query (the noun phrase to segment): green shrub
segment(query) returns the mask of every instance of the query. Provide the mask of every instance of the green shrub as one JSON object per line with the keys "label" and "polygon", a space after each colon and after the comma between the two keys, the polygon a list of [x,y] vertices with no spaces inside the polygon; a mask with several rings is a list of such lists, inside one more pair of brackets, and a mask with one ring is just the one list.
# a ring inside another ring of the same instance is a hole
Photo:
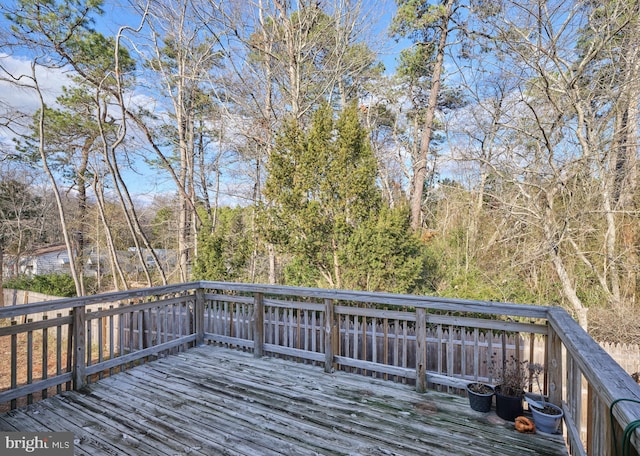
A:
{"label": "green shrub", "polygon": [[31,277],[23,276],[3,282],[4,288],[9,288],[30,291],[54,296],[67,297],[72,297],[76,296],[76,291],[74,282],[71,276],[64,274],[47,274],[43,275],[36,275]]}

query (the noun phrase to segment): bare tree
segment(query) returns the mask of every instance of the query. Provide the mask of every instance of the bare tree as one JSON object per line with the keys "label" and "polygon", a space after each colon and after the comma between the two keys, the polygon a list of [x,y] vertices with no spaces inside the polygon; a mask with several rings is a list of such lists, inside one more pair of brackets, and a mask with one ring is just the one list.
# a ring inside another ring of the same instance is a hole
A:
{"label": "bare tree", "polygon": [[[487,107],[483,121],[472,123],[481,134],[477,141],[479,153],[474,158],[480,163],[482,176],[488,171],[500,180],[500,188],[486,189],[486,179],[481,177],[482,192],[491,191],[490,198],[504,208],[511,224],[526,232],[528,259],[547,258],[555,273],[564,297],[583,326],[587,324],[585,303],[581,288],[582,277],[589,277],[599,285],[598,293],[615,309],[621,301],[621,277],[630,273],[621,271],[626,248],[617,235],[622,221],[632,215],[633,200],[626,193],[626,185],[635,194],[637,148],[635,144],[637,117],[637,97],[631,104],[626,94],[633,96],[637,81],[636,52],[628,50],[621,56],[613,42],[620,40],[632,45],[637,39],[635,5],[618,3],[601,7],[573,8],[567,3],[506,2],[499,14],[487,15],[484,25],[489,33],[477,34],[484,48],[499,57],[491,63],[497,67],[491,74],[501,80],[514,82],[504,85],[499,100],[485,93],[477,97],[475,106]],[[624,63],[612,71],[610,63],[621,59]],[[505,230],[502,239],[511,234],[511,230]],[[491,104],[491,99],[503,101]]]}
{"label": "bare tree", "polygon": [[[427,165],[431,142],[434,129],[434,124],[442,80],[446,51],[449,45],[451,29],[454,25],[453,19],[457,9],[458,5],[456,0],[444,0],[433,5],[404,1],[399,2],[399,9],[394,19],[393,32],[401,36],[410,36],[415,39],[417,48],[416,55],[421,56],[426,59],[431,58],[429,54],[433,54],[433,62],[430,69],[431,71],[429,95],[426,105],[419,147],[419,151],[414,158],[410,196],[411,218],[411,228],[416,231],[422,226],[422,211],[424,191],[424,187],[427,177]],[[424,61],[423,66],[429,66]]]}

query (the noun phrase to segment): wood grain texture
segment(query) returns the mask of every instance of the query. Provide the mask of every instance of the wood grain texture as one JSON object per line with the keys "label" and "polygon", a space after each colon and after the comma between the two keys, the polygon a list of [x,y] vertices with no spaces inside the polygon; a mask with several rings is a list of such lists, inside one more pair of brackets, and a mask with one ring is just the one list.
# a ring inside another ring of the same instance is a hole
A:
{"label": "wood grain texture", "polygon": [[435,392],[418,393],[410,386],[343,372],[325,373],[321,366],[304,365],[273,358],[256,358],[250,353],[211,346],[201,346],[175,355],[171,355],[101,380],[80,392],[67,392],[0,416],[0,431],[72,431],[76,438],[76,454],[106,455],[170,455],[185,454],[208,455],[469,455],[567,455],[562,436],[518,434],[512,424],[502,421],[494,413],[484,414],[470,410],[467,399]]}

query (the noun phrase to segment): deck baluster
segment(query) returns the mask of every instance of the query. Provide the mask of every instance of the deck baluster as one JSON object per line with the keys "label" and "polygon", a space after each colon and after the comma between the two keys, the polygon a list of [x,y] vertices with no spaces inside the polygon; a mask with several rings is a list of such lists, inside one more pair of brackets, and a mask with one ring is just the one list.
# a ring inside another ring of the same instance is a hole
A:
{"label": "deck baluster", "polygon": [[253,332],[254,350],[254,356],[259,358],[263,356],[264,352],[264,297],[262,293],[255,293],[254,298]]}
{"label": "deck baluster", "polygon": [[85,306],[78,306],[73,309],[72,337],[74,350],[73,367],[73,386],[74,390],[78,390],[85,386],[86,382],[86,377],[85,373],[86,365],[86,347],[85,330],[86,321]]}
{"label": "deck baluster", "polygon": [[421,393],[425,392],[427,388],[426,370],[427,362],[426,350],[427,336],[427,321],[426,310],[422,308],[418,308],[416,311],[416,390]]}

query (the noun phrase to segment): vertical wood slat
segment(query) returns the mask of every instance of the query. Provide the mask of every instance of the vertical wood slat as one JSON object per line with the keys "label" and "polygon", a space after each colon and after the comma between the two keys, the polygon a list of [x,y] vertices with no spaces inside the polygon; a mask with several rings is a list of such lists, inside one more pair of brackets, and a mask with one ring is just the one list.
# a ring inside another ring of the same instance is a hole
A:
{"label": "vertical wood slat", "polygon": [[443,332],[442,325],[438,323],[437,328],[437,374],[443,374],[443,347],[442,349]]}
{"label": "vertical wood slat", "polygon": [[479,328],[473,328],[473,339],[474,343],[473,350],[473,379],[476,381],[480,378],[480,361],[479,332]]}
{"label": "vertical wood slat", "polygon": [[274,343],[279,346],[281,339],[280,329],[281,327],[281,318],[285,318],[283,316],[283,311],[277,308],[274,308],[273,311],[274,320],[273,318],[274,326]]}
{"label": "vertical wood slat", "polygon": [[402,367],[407,367],[408,365],[408,326],[406,321],[403,322],[402,334],[403,338],[402,355]]}
{"label": "vertical wood slat", "polygon": [[73,376],[73,388],[77,390],[81,389],[85,384],[86,375],[85,374],[86,362],[85,335],[85,325],[86,323],[85,306],[74,307],[73,312],[73,338],[74,355]]}
{"label": "vertical wood slat", "polygon": [[[175,309],[177,317],[176,332],[176,337],[179,338],[184,335],[185,324],[189,324],[185,322],[185,311],[187,311],[186,306],[182,303],[181,303],[171,305]],[[176,347],[176,353],[180,351],[180,348]]]}
{"label": "vertical wood slat", "polygon": [[254,297],[253,324],[254,357],[262,357],[264,354],[264,342],[265,338],[264,331],[264,315],[265,311],[264,306],[264,298],[263,293],[255,293]]}
{"label": "vertical wood slat", "polygon": [[235,318],[235,322],[232,335],[235,337],[241,337],[240,330],[241,332],[241,310],[240,308],[242,304],[240,303],[235,303],[233,307],[234,307]]}
{"label": "vertical wood slat", "polygon": [[141,311],[142,317],[142,325],[143,343],[142,348],[149,348],[152,344],[152,309],[146,309]]}
{"label": "vertical wood slat", "polygon": [[377,346],[377,318],[373,317],[371,320],[372,333],[371,340],[371,348],[372,346],[371,355],[371,360],[374,364],[378,362]]}
{"label": "vertical wood slat", "polygon": [[289,309],[287,321],[288,329],[288,347],[295,348],[294,331],[294,320],[295,322],[294,315],[294,311],[293,309]]}
{"label": "vertical wood slat", "polygon": [[[110,315],[108,320],[109,330],[109,359],[113,359],[115,356],[115,332],[114,319],[114,315]],[[109,373],[112,376],[114,372],[114,368],[110,368]],[[115,307],[110,304],[109,309],[111,310]]]}
{"label": "vertical wood slat", "polygon": [[[368,359],[368,325],[366,316],[362,316],[362,345],[361,343],[362,351],[362,360],[367,361]],[[363,368],[362,373],[363,375],[367,375],[367,370]]]}
{"label": "vertical wood slat", "polygon": [[[48,377],[48,356],[49,352],[48,341],[48,328],[44,327],[42,330],[42,352],[41,375],[41,379],[45,381]],[[41,398],[46,399],[48,395],[48,390],[44,388],[41,392]],[[48,320],[48,316],[43,314],[42,320],[44,321]]]}
{"label": "vertical wood slat", "polygon": [[302,313],[302,317],[304,328],[304,333],[303,331],[304,337],[303,344],[302,348],[306,351],[309,351],[310,347],[309,346],[311,335],[309,332],[309,322],[310,324],[309,317],[309,311],[305,309]]}
{"label": "vertical wood slat", "polygon": [[[562,364],[562,343],[557,333],[550,328],[550,333],[547,338],[547,360],[545,365],[548,381],[548,392],[550,402],[561,407],[562,399],[563,365]],[[534,340],[533,335],[530,340]]]}
{"label": "vertical wood slat", "polygon": [[302,346],[301,333],[301,323],[302,325],[301,317],[301,313],[300,309],[297,309],[296,314],[296,333],[297,341],[295,345],[296,349],[301,349],[303,345]]}
{"label": "vertical wood slat", "polygon": [[[17,388],[17,334],[13,334],[10,336],[11,366],[11,380],[10,378],[11,389]],[[10,406],[12,410],[17,407],[17,403],[16,399],[12,399]],[[16,326],[18,322],[15,320],[11,320],[11,326]]]}
{"label": "vertical wood slat", "polygon": [[[359,317],[353,315],[353,358],[358,359],[360,349],[360,345],[359,343],[360,339],[359,332]],[[353,371],[355,372],[358,370],[354,369]]]}
{"label": "vertical wood slat", "polygon": [[[56,375],[60,375],[62,372],[62,326],[57,324],[56,329]],[[56,387],[56,393],[59,394],[62,392],[62,384],[57,384]],[[63,314],[59,313],[55,316],[58,318],[61,318]]]}
{"label": "vertical wood slat", "polygon": [[133,311],[129,311],[131,312],[128,312],[129,319],[128,324],[129,324],[128,331],[128,342],[127,346],[128,350],[129,353],[133,352],[135,348],[133,344],[134,344],[134,321],[135,316]]}
{"label": "vertical wood slat", "polygon": [[[448,376],[453,376],[454,362],[455,353],[454,340],[453,335],[454,337],[454,328],[451,324],[448,329],[447,351],[447,355],[446,366],[447,372],[446,372]],[[451,387],[447,387],[447,391],[451,392]]]}
{"label": "vertical wood slat", "polygon": [[[383,362],[385,365],[389,365],[389,338],[388,327],[389,323],[387,318],[383,318]],[[383,378],[387,381],[389,377],[386,373]]]}
{"label": "vertical wood slat", "polygon": [[[341,348],[341,355],[354,358],[354,356],[351,352],[351,347],[352,345],[350,340],[351,336],[350,335],[351,321],[349,317],[350,316],[346,316],[341,319],[341,326],[344,326],[344,338],[343,336],[344,341]],[[350,373],[353,369],[349,369]]]}
{"label": "vertical wood slat", "polygon": [[334,306],[334,303],[332,299],[324,299],[325,312],[324,310],[325,318],[324,342],[325,356],[325,372],[331,373],[334,368],[334,348],[335,344],[334,341],[337,332],[336,330]]}
{"label": "vertical wood slat", "polygon": [[196,345],[200,345],[204,343],[205,323],[205,302],[204,289],[198,288],[195,293],[194,329],[196,336]]}
{"label": "vertical wood slat", "polygon": [[582,373],[576,362],[571,355],[567,352],[566,365],[567,363],[566,376],[567,399],[569,403],[569,408],[576,424],[581,440],[586,443],[585,448],[589,446],[588,438],[589,426],[589,417],[591,413],[589,401],[589,394],[588,389],[585,397],[583,386],[583,382]]}
{"label": "vertical wood slat", "polygon": [[[125,325],[126,321],[125,318],[127,314],[121,312],[118,316],[119,325],[118,323],[119,351],[119,356],[123,356],[125,353]],[[124,371],[125,367],[124,365],[120,365],[120,372]],[[123,303],[120,303],[119,307],[123,307]]]}
{"label": "vertical wood slat", "polygon": [[[104,326],[106,322],[105,322],[103,317],[98,317],[97,321],[98,341],[97,340],[98,348],[98,363],[103,362],[104,358],[104,334],[106,326]],[[99,372],[99,379],[103,379],[103,372]],[[103,310],[99,306],[98,311]]]}
{"label": "vertical wood slat", "polygon": [[[334,355],[339,354],[340,352],[340,336],[339,338],[340,330],[340,321],[339,317],[335,312],[335,307],[332,311],[331,325],[332,329],[331,334],[331,341],[330,341],[332,349],[331,350]],[[332,364],[332,369],[334,369],[338,366],[335,360]],[[332,299],[332,307],[336,304]]]}
{"label": "vertical wood slat", "polygon": [[426,354],[427,334],[427,323],[426,310],[422,308],[418,308],[416,311],[416,388],[417,392],[422,393],[426,391],[427,387],[426,374],[427,358]]}
{"label": "vertical wood slat", "polygon": [[[85,350],[87,358],[85,361],[85,366],[91,366],[92,362],[92,344],[93,334],[92,327],[93,321],[90,315],[86,315],[92,310],[88,309],[85,309],[86,333],[86,343],[89,350]],[[90,383],[90,378],[87,378],[85,382]]]}
{"label": "vertical wood slat", "polygon": [[[67,341],[66,364],[66,372],[68,373],[72,372],[73,366],[73,361],[75,356],[74,351],[74,339],[73,335],[74,327],[73,318],[74,320],[73,310],[69,311],[69,315],[72,319],[71,327],[67,331]],[[66,383],[65,387],[67,391],[71,390],[73,385],[72,380]]]}
{"label": "vertical wood slat", "polygon": [[460,328],[458,331],[460,342],[460,374],[463,378],[467,378],[468,373],[467,372],[467,367],[466,362],[467,358],[466,353],[466,349],[467,333],[465,328]]}
{"label": "vertical wood slat", "polygon": [[276,323],[276,318],[275,309],[272,307],[268,307],[267,316],[268,319],[266,324],[267,330],[265,337],[266,337],[265,342],[271,344],[275,343],[276,331],[277,326]]}
{"label": "vertical wood slat", "polygon": [[[27,374],[26,383],[31,385],[33,378],[33,331],[27,331]],[[31,404],[33,401],[33,395],[28,393],[27,398],[27,404]],[[33,322],[32,318],[27,319],[27,323]]]}
{"label": "vertical wood slat", "polygon": [[289,326],[288,317],[288,311],[286,308],[281,310],[281,319],[280,317],[282,327],[281,336],[281,345],[286,347],[289,346],[289,340],[288,336],[289,332],[288,330]]}
{"label": "vertical wood slat", "polygon": [[[399,339],[400,335],[400,320],[396,319],[394,323],[394,330],[393,353],[394,366],[401,366],[400,353],[400,343]],[[398,381],[398,377],[396,376],[395,380]]]}
{"label": "vertical wood slat", "polygon": [[588,397],[587,404],[587,453],[590,455],[598,455],[613,454],[613,445],[612,447],[613,438],[611,434],[611,427],[608,410],[600,401],[597,393],[589,383],[587,390]]}
{"label": "vertical wood slat", "polygon": [[325,344],[325,334],[324,329],[325,325],[326,315],[324,311],[323,311],[319,313],[319,320],[318,324],[319,330],[319,347],[324,350]]}
{"label": "vertical wood slat", "polygon": [[317,352],[317,312],[313,311],[311,313],[312,323],[311,332],[312,330],[311,349],[313,352]]}
{"label": "vertical wood slat", "polygon": [[144,348],[144,311],[138,310],[136,312],[137,338],[137,342],[135,348],[136,350],[140,350]]}
{"label": "vertical wood slat", "polygon": [[162,308],[162,315],[163,327],[162,331],[163,335],[163,342],[165,343],[169,341],[169,316],[167,307],[166,306]]}

